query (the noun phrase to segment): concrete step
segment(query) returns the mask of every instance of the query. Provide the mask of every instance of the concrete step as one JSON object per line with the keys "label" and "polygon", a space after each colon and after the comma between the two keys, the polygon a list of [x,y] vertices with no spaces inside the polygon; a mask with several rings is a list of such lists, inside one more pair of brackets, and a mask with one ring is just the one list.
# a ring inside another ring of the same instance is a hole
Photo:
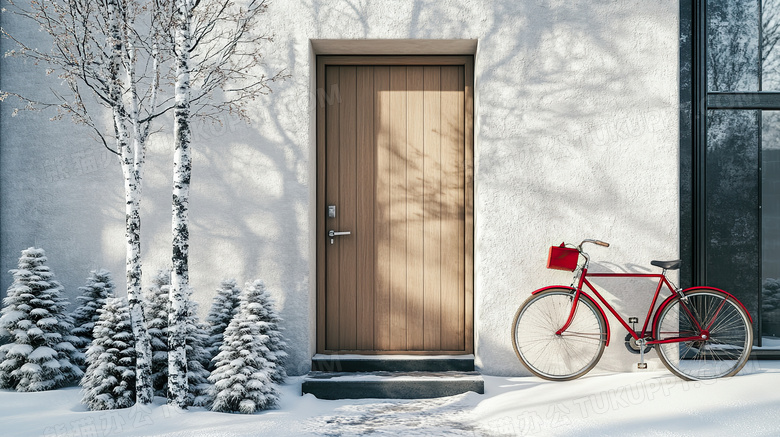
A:
{"label": "concrete step", "polygon": [[312,371],[305,378],[302,385],[303,394],[310,393],[321,399],[350,399],[373,398],[414,399],[432,398],[450,396],[471,391],[484,395],[484,380],[477,372],[447,371],[440,372],[422,371],[403,372],[395,371],[349,372],[332,372]]}
{"label": "concrete step", "polygon": [[351,354],[331,355],[317,354],[312,359],[312,371],[329,372],[368,372],[383,371],[406,372],[446,372],[450,371],[463,372],[474,372],[474,355],[363,355]]}

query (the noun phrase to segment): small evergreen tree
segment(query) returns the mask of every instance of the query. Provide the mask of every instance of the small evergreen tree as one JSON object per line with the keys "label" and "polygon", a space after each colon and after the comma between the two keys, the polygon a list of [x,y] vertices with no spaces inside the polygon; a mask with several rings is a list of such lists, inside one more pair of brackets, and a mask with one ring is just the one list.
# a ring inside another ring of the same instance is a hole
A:
{"label": "small evergreen tree", "polygon": [[99,318],[94,327],[94,338],[87,352],[87,370],[81,382],[83,389],[83,402],[92,410],[104,410],[131,407],[135,402],[135,359],[134,340],[130,318],[129,307],[125,299],[119,298],[109,298],[99,310]]}
{"label": "small evergreen tree", "polygon": [[[223,340],[223,333],[238,310],[240,302],[240,295],[241,291],[237,286],[236,279],[228,279],[222,281],[213,299],[211,308],[206,320],[209,326],[209,337],[207,343],[207,351],[210,356],[210,362],[218,353]],[[209,368],[213,368],[210,364]]]}
{"label": "small evergreen tree", "polygon": [[168,365],[168,317],[170,306],[168,295],[170,288],[170,270],[163,269],[158,271],[150,286],[145,291],[145,298],[147,302],[145,310],[145,317],[147,324],[147,331],[150,338],[152,353],[152,379],[154,394],[158,396],[167,396]]}
{"label": "small evergreen tree", "polygon": [[76,298],[81,304],[73,313],[73,318],[74,328],[72,333],[74,337],[78,337],[78,344],[73,345],[85,352],[89,347],[93,338],[93,329],[100,316],[99,311],[104,305],[107,298],[114,297],[114,283],[110,272],[104,269],[91,271],[85,286],[79,288],[82,294]]}
{"label": "small evergreen tree", "polygon": [[268,351],[265,355],[267,360],[273,363],[274,370],[272,374],[273,381],[279,383],[283,382],[286,378],[286,372],[284,368],[284,363],[287,356],[286,350],[286,344],[281,333],[281,329],[279,325],[282,320],[277,314],[274,301],[262,280],[256,280],[251,285],[247,284],[247,289],[249,289],[253,300],[257,304],[250,304],[252,311],[257,317],[259,321],[260,333],[269,337],[268,346]]}
{"label": "small evergreen tree", "polygon": [[212,391],[214,399],[212,406],[212,411],[229,412],[237,412],[250,414],[258,410],[273,407],[278,401],[278,393],[275,387],[276,363],[269,357],[277,355],[269,353],[272,349],[270,335],[262,334],[264,309],[263,300],[264,288],[252,285],[241,294],[241,302],[239,310],[226,329],[220,352],[215,358],[216,366],[209,379],[214,385]]}
{"label": "small evergreen tree", "polygon": [[187,294],[186,344],[187,374],[187,380],[189,388],[186,400],[186,405],[205,406],[211,403],[211,385],[208,379],[210,375],[207,367],[211,357],[205,347],[209,338],[207,325],[201,323],[197,315],[198,307],[197,303],[191,299],[191,289],[188,287]]}
{"label": "small evergreen tree", "polygon": [[22,392],[47,390],[57,388],[79,379],[83,373],[77,365],[84,357],[71,343],[79,341],[69,334],[73,328],[72,319],[66,312],[68,300],[60,295],[63,289],[46,264],[47,260],[44,250],[30,247],[22,252],[17,269],[11,270],[14,280],[7,293],[0,319],[0,335],[10,336],[13,342],[0,346],[0,388],[13,388]]}

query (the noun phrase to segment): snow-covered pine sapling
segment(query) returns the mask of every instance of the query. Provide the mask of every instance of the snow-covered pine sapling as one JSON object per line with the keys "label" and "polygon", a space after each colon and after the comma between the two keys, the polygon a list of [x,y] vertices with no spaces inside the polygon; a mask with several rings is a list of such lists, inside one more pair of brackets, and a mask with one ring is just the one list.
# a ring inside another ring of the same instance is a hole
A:
{"label": "snow-covered pine sapling", "polygon": [[268,351],[265,355],[266,359],[273,364],[274,370],[272,373],[272,378],[274,382],[281,383],[286,379],[286,372],[284,367],[284,363],[287,356],[286,350],[286,343],[283,338],[279,324],[282,321],[275,308],[275,303],[272,297],[266,288],[264,282],[260,280],[256,280],[251,285],[247,283],[247,289],[249,289],[254,303],[249,305],[252,312],[258,317],[261,334],[269,337],[267,345]]}
{"label": "snow-covered pine sapling", "polygon": [[22,251],[17,269],[11,270],[14,280],[7,292],[0,318],[0,335],[10,336],[13,342],[0,346],[0,388],[10,388],[24,392],[54,389],[78,380],[83,373],[76,363],[84,358],[71,342],[77,340],[69,333],[73,330],[72,319],[66,311],[69,302],[61,294],[63,287],[54,279],[54,275],[46,264],[47,260],[44,250],[31,247]]}
{"label": "snow-covered pine sapling", "polygon": [[75,346],[85,353],[89,347],[93,338],[93,329],[100,316],[98,310],[102,308],[107,298],[114,297],[114,290],[115,286],[110,271],[102,269],[91,271],[85,286],[78,288],[82,292],[77,298],[81,305],[72,313],[74,328],[72,333],[74,337],[78,337],[78,342]]}
{"label": "snow-covered pine sapling", "polygon": [[146,303],[145,310],[146,325],[152,349],[151,368],[151,376],[154,394],[163,397],[167,396],[168,372],[168,326],[170,278],[171,273],[169,269],[161,269],[156,274],[150,286],[144,291]]}
{"label": "snow-covered pine sapling", "polygon": [[212,359],[219,353],[219,347],[221,346],[224,332],[234,315],[237,313],[240,302],[240,295],[241,291],[238,287],[235,279],[227,279],[222,281],[212,301],[212,305],[206,319],[209,326],[209,336],[207,346],[207,351]]}
{"label": "snow-covered pine sapling", "polygon": [[124,298],[108,298],[99,312],[99,320],[95,323],[94,338],[87,352],[87,369],[81,382],[83,389],[82,402],[86,404],[90,410],[105,410],[131,407],[135,402],[135,359],[134,342],[128,304]]}
{"label": "snow-covered pine sapling", "polygon": [[186,332],[186,348],[188,392],[186,400],[186,405],[205,406],[211,404],[211,385],[208,379],[210,374],[207,368],[210,358],[211,358],[205,347],[209,337],[207,326],[199,320],[197,313],[198,309],[197,303],[191,299],[191,289],[188,289]]}
{"label": "snow-covered pine sapling", "polygon": [[274,382],[274,376],[276,372],[275,363],[268,359],[270,348],[270,337],[261,333],[263,306],[260,302],[258,287],[248,287],[241,295],[241,302],[239,310],[224,332],[223,344],[220,348],[220,352],[215,358],[216,366],[209,379],[214,385],[212,391],[214,399],[211,410],[222,412],[238,412],[248,414],[274,406],[278,401],[278,394]]}

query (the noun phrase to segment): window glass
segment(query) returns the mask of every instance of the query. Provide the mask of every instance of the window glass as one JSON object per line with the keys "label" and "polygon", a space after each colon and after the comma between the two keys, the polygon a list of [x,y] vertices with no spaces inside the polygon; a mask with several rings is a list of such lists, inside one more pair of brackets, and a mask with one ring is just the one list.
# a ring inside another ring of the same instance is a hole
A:
{"label": "window glass", "polygon": [[765,338],[772,337],[780,337],[780,111],[763,111],[762,118],[761,183],[762,249],[762,333]]}
{"label": "window glass", "polygon": [[708,91],[760,91],[760,59],[759,40],[760,6],[761,0],[707,0],[707,73]]}
{"label": "window glass", "polygon": [[761,40],[762,72],[762,90],[776,91],[780,89],[780,0],[761,0],[762,34]]}
{"label": "window glass", "polygon": [[760,131],[760,111],[748,110],[709,110],[707,117],[706,180],[705,192],[706,212],[706,285],[723,289],[736,295],[755,317],[758,313],[758,296],[760,267],[759,240],[759,180],[758,167]]}

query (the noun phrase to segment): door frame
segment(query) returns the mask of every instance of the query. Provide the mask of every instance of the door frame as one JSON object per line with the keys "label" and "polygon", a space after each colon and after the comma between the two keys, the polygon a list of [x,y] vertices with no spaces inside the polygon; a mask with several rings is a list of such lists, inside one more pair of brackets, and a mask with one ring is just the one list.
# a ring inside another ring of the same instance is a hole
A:
{"label": "door frame", "polygon": [[333,96],[325,88],[325,66],[330,65],[459,65],[464,67],[464,155],[465,159],[464,178],[464,323],[465,348],[461,351],[369,351],[349,352],[369,355],[378,354],[438,355],[447,354],[473,354],[474,350],[474,261],[474,180],[473,176],[474,144],[473,124],[474,110],[474,57],[470,55],[421,55],[389,56],[317,55],[316,60],[316,198],[316,339],[316,351],[321,354],[336,353],[325,349],[326,315],[325,293],[326,263],[324,262],[326,246],[325,213],[325,153],[326,133],[325,106]]}

